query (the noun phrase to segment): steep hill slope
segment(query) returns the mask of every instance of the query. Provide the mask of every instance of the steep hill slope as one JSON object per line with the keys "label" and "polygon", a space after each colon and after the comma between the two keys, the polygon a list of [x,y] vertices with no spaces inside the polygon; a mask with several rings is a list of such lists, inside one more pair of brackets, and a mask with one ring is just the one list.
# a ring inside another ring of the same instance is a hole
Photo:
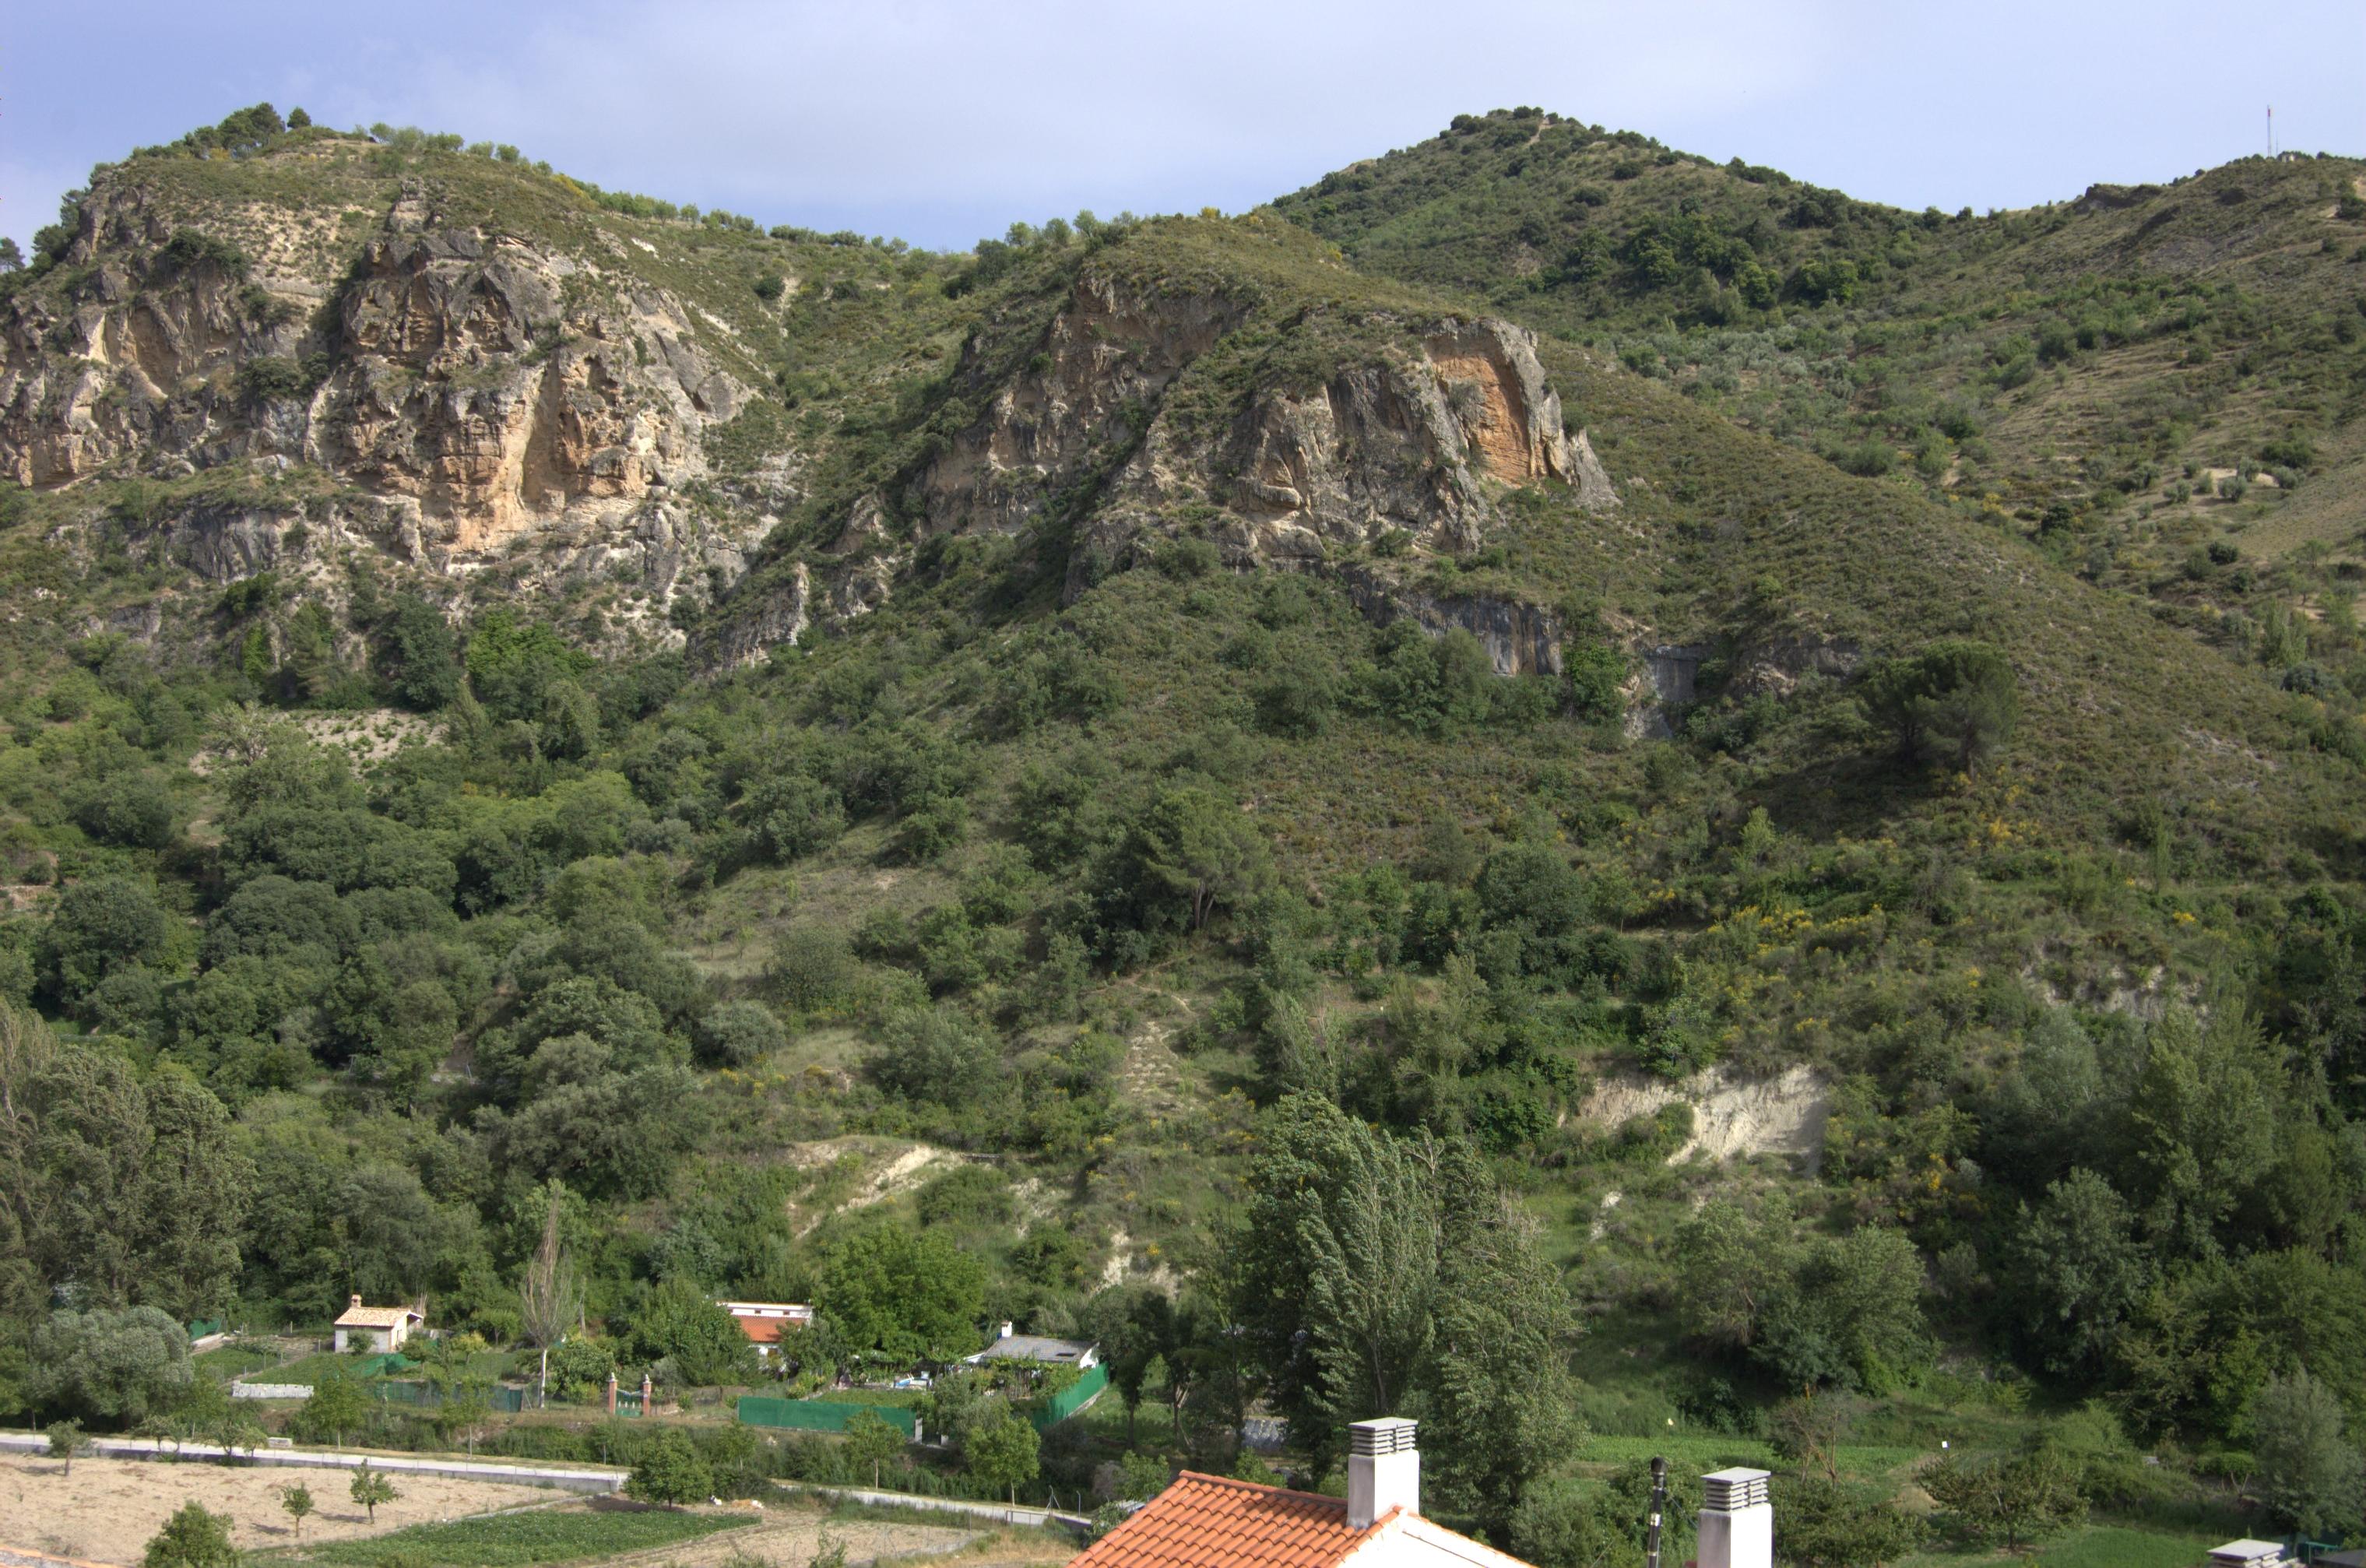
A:
{"label": "steep hill slope", "polygon": [[[2181,511],[2203,469],[2269,471],[2285,485],[2322,469],[2333,498],[2348,491],[2366,382],[2364,166],[2350,158],[2248,159],[2159,186],[2096,186],[2076,200],[2011,214],[1913,214],[1852,200],[1739,160],[1721,167],[1638,137],[1525,109],[1462,118],[1435,140],[1349,167],[1276,203],[1277,210],[1340,245],[1359,268],[1457,291],[1566,335],[1600,344],[1736,419],[1823,451],[1844,466],[1996,499],[2034,525],[2061,507],[2056,525],[2103,526],[2128,514]],[[2308,536],[2348,550],[2360,522],[2335,501],[2294,509],[2284,529],[2260,529],[2271,552]]]}
{"label": "steep hill slope", "polygon": [[9,279],[0,364],[0,470],[51,504],[51,519],[104,510],[127,527],[129,544],[219,584],[265,571],[339,592],[350,552],[418,569],[446,600],[463,582],[483,603],[522,592],[570,616],[593,645],[678,646],[682,619],[740,573],[745,553],[799,496],[798,473],[831,439],[811,418],[794,429],[788,409],[815,377],[829,389],[830,423],[892,394],[890,382],[949,344],[941,263],[872,244],[675,213],[644,198],[610,197],[535,167],[410,133],[384,143],[313,130],[276,134],[233,157],[161,148],[101,170],[35,266]]}

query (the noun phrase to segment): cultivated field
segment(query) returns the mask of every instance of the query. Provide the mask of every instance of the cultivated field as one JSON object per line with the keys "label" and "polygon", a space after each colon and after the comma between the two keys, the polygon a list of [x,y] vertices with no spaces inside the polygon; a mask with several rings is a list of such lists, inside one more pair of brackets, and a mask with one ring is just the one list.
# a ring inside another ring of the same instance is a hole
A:
{"label": "cultivated field", "polygon": [[291,1520],[281,1508],[279,1488],[300,1480],[315,1498],[316,1511],[302,1528],[306,1544],[379,1533],[408,1526],[556,1499],[563,1495],[546,1489],[422,1476],[395,1477],[400,1499],[378,1506],[375,1528],[347,1495],[348,1472],[84,1458],[68,1467],[49,1458],[0,1457],[0,1544],[101,1562],[137,1563],[147,1542],[172,1513],[191,1499],[232,1520],[234,1543],[247,1550],[296,1544]]}

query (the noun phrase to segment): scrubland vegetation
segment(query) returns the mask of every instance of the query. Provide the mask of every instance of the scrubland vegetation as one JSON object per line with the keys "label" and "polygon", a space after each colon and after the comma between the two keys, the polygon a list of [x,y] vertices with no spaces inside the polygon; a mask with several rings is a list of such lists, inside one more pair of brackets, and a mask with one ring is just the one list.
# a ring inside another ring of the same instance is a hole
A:
{"label": "scrubland vegetation", "polygon": [[[0,1414],[198,1436],[230,1419],[219,1378],[259,1365],[188,1357],[183,1322],[321,1332],[349,1298],[429,1302],[441,1411],[369,1402],[322,1365],[313,1403],[269,1417],[306,1438],[635,1462],[653,1487],[754,1492],[778,1475],[1031,1496],[1141,1496],[1181,1463],[1335,1485],[1346,1421],[1419,1416],[1434,1512],[1548,1568],[1628,1561],[1647,1457],[1779,1467],[1792,1561],[1844,1564],[2063,1541],[2058,1561],[2135,1562],[2166,1535],[2355,1531],[2366,1372],[2366,1154],[2356,541],[2317,518],[2289,549],[2249,545],[2354,458],[2360,286],[2347,249],[2310,250],[2350,163],[2231,165],[2158,192],[1989,218],[1902,214],[1524,111],[1483,118],[1247,216],[1046,224],[947,258],[595,191],[497,148],[231,121],[131,164],[193,204],[315,204],[400,172],[436,182],[453,220],[577,244],[617,223],[625,262],[738,323],[766,394],[727,430],[720,468],[799,452],[800,495],[718,618],[835,563],[849,507],[874,493],[906,563],[885,604],[721,674],[662,647],[595,656],[615,583],[515,601],[497,572],[458,592],[354,550],[339,594],[290,573],[208,584],[127,540],[220,493],[305,503],[311,477],[218,468],[0,494],[0,570],[24,590],[0,636],[0,843],[11,897],[0,941]],[[1393,558],[1385,540],[1300,571],[1225,570],[1208,508],[1144,559],[1070,571],[1093,483],[1062,493],[1019,534],[918,536],[911,482],[990,403],[1084,271],[1240,302],[1251,323],[1166,394],[1175,418],[1222,420],[1245,389],[1312,376],[1468,299],[1544,328],[1543,363],[1625,498],[1607,521],[1549,484],[1506,493],[1481,547],[1417,560],[1421,591],[1551,611],[1565,673],[1500,676],[1479,641],[1359,612],[1344,573]],[[1040,1438],[1016,1414],[1050,1389],[993,1371],[910,1393],[942,1452],[727,1426],[715,1389],[809,1394],[971,1353],[998,1320],[1102,1345],[1110,1393]],[[1812,1158],[1686,1158],[1694,1113],[1592,1114],[1603,1087],[1752,1080],[1798,1067],[1823,1128]],[[2235,209],[2296,237],[2207,286],[2160,257],[2099,265],[2145,233],[2218,245]],[[764,1373],[715,1297],[815,1303],[820,1318]],[[613,1371],[684,1405],[682,1424],[603,1422],[590,1406]],[[552,1409],[497,1418],[468,1391],[538,1373],[547,1347]],[[1663,643],[1695,662],[1693,699],[1662,705],[1643,667]],[[300,723],[333,715],[387,740],[366,763]],[[6,288],[73,288],[64,235]],[[165,636],[107,630],[112,612],[169,602]],[[1284,1452],[1241,1446],[1249,1415],[1288,1418]]]}

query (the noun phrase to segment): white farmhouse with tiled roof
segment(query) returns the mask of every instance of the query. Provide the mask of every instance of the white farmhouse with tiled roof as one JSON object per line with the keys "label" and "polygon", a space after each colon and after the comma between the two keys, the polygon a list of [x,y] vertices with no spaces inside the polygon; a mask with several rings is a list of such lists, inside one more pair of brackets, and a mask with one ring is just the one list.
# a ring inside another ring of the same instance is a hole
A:
{"label": "white farmhouse with tiled roof", "polygon": [[341,1352],[358,1345],[379,1351],[389,1351],[400,1348],[415,1327],[424,1323],[422,1313],[405,1306],[386,1307],[366,1306],[360,1294],[353,1294],[347,1310],[334,1323],[334,1348]]}
{"label": "white farmhouse with tiled roof", "polygon": [[[1188,1472],[1074,1560],[1066,1568],[1528,1568],[1528,1564],[1422,1517],[1415,1422],[1386,1418],[1351,1424],[1346,1498],[1340,1499]],[[1773,1516],[1765,1472],[1736,1469],[1704,1476],[1704,1501],[1697,1514],[1697,1568],[1774,1568]],[[2212,1568],[2251,1568],[2220,1562]]]}

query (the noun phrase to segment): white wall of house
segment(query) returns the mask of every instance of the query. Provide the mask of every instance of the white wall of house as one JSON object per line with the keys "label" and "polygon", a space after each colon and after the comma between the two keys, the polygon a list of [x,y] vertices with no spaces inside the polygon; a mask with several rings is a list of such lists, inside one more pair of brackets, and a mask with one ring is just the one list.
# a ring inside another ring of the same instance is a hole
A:
{"label": "white wall of house", "polygon": [[1529,1568],[1527,1564],[1417,1516],[1400,1516],[1398,1526],[1378,1532],[1342,1559],[1337,1568]]}
{"label": "white wall of house", "polygon": [[337,1328],[333,1335],[334,1350],[344,1352],[356,1347],[364,1347],[375,1352],[385,1352],[398,1349],[407,1342],[412,1324],[407,1319],[392,1328]]}

